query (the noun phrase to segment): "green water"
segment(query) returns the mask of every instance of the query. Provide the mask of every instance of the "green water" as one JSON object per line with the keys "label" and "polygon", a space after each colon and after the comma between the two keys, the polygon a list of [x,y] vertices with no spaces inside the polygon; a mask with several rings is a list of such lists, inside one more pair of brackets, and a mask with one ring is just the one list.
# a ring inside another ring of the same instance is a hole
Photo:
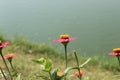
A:
{"label": "green water", "polygon": [[52,42],[54,38],[58,38],[60,34],[65,33],[69,33],[71,37],[77,37],[77,40],[74,41],[70,43],[68,48],[71,53],[73,49],[77,50],[81,52],[81,54],[96,54],[94,55],[101,54],[106,54],[112,50],[112,48],[116,47],[120,47],[120,0],[0,0],[0,31],[3,33],[7,34],[7,36],[12,37],[17,34],[25,37],[31,40],[39,42],[44,42],[50,44],[51,44],[58,49],[62,50],[64,48],[60,45]]}

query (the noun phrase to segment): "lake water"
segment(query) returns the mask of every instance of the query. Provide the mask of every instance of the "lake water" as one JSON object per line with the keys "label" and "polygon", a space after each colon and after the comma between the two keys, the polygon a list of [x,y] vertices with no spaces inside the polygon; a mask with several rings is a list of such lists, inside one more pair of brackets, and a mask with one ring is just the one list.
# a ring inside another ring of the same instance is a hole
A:
{"label": "lake water", "polygon": [[90,54],[88,55],[95,54],[93,55],[102,54],[107,54],[115,47],[120,47],[120,0],[0,0],[0,31],[10,37],[12,37],[17,34],[27,38],[31,40],[36,41],[42,43],[46,42],[44,43],[52,44],[54,48],[55,47],[60,50],[63,50],[63,47],[59,44],[52,43],[54,38],[58,38],[60,34],[64,33],[68,33],[72,37],[77,37],[77,40],[73,41],[69,44],[69,51],[72,51],[73,49],[77,50],[81,52],[81,54]]}

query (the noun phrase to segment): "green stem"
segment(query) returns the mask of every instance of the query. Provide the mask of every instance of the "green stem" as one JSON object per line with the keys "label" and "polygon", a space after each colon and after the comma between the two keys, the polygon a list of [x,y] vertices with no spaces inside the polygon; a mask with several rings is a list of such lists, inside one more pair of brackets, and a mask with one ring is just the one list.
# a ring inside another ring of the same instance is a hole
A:
{"label": "green stem", "polygon": [[[67,44],[64,45],[65,51],[65,59],[66,63],[64,64],[66,64],[65,69],[67,69],[67,63],[68,65],[67,56]],[[65,75],[64,80],[66,80],[66,76]]]}
{"label": "green stem", "polygon": [[11,67],[13,70],[14,72],[14,68],[11,61],[10,63]]}
{"label": "green stem", "polygon": [[[77,66],[79,67],[79,63],[77,55],[75,51],[74,52],[75,57],[77,64]],[[79,69],[78,67],[79,78],[81,80],[82,75],[80,73],[80,67]]]}
{"label": "green stem", "polygon": [[0,68],[0,69],[5,79],[6,80],[7,80],[7,79],[1,67]]}
{"label": "green stem", "polygon": [[67,60],[67,45],[64,45],[65,51],[65,55],[66,67],[64,68],[67,68],[68,61]]}
{"label": "green stem", "polygon": [[[11,62],[9,61],[10,64],[12,69],[15,73],[17,72],[13,66],[12,61]],[[17,74],[14,75],[17,77]]]}
{"label": "green stem", "polygon": [[52,76],[50,70],[49,72],[50,80],[52,80]]}
{"label": "green stem", "polygon": [[118,60],[120,66],[120,56],[116,56]]}
{"label": "green stem", "polygon": [[0,53],[3,60],[7,69],[9,74],[11,78],[11,80],[13,80],[11,76],[11,74],[6,62],[4,58],[2,53]]}

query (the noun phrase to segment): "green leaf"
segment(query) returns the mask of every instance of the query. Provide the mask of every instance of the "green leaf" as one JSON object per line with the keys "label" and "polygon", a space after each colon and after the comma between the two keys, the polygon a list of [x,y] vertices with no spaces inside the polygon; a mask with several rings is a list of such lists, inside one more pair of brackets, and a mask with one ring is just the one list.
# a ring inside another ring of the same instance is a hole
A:
{"label": "green leaf", "polygon": [[46,59],[45,64],[44,62],[44,67],[45,67],[44,71],[49,72],[51,71],[52,67],[52,61],[50,59]]}
{"label": "green leaf", "polygon": [[31,60],[39,64],[44,64],[45,63],[45,59],[43,58],[39,58],[41,59]]}
{"label": "green leaf", "polygon": [[52,62],[49,58],[45,59],[43,58],[39,58],[41,59],[32,60],[35,62],[39,64],[40,64],[41,69],[46,72],[50,72],[52,68]]}
{"label": "green leaf", "polygon": [[88,63],[91,59],[92,58],[88,58],[83,64],[79,65],[79,68],[81,68]]}

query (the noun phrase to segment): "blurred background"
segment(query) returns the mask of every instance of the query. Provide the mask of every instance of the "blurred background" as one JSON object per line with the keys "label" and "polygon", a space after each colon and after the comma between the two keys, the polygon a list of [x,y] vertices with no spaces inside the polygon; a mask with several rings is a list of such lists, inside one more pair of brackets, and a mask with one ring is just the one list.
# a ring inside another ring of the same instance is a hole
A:
{"label": "blurred background", "polygon": [[77,40],[70,42],[69,46],[68,47],[69,51],[77,50],[78,51],[82,54],[87,55],[106,55],[115,47],[120,47],[120,0],[0,0],[0,31],[1,33],[6,35],[10,38],[14,38],[14,36],[19,35],[17,36],[22,36],[32,41],[34,41],[40,43],[45,43],[49,45],[52,45],[59,50],[63,51],[63,46],[60,45],[53,42],[53,39],[58,38],[60,34],[68,33],[71,37],[75,37],[78,39]]}

